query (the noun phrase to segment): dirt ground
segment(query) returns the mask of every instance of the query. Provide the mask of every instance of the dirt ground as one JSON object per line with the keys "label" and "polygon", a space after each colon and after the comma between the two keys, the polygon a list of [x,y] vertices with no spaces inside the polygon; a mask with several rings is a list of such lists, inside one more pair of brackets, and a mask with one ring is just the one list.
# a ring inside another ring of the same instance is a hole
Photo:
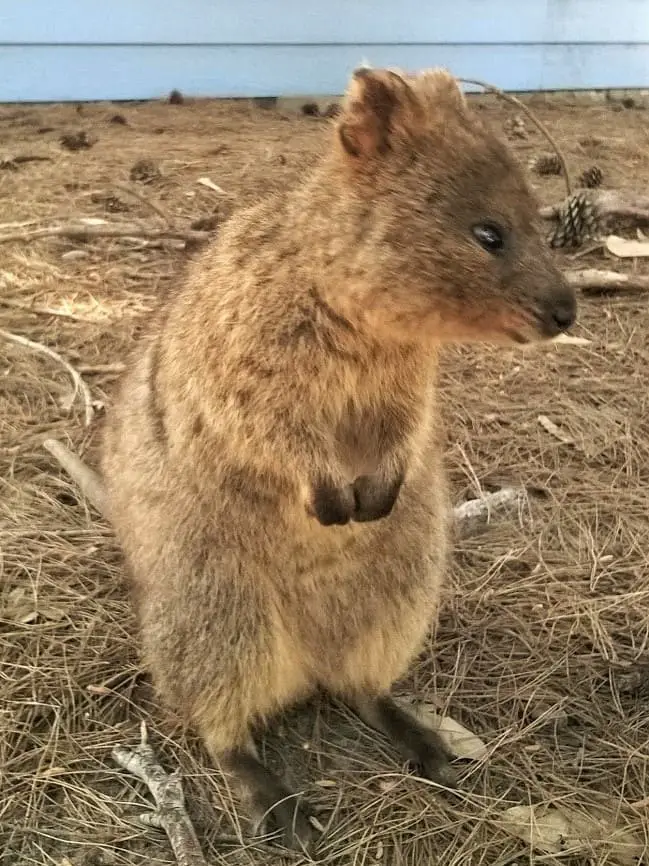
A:
{"label": "dirt ground", "polygon": [[[647,295],[582,298],[576,333],[592,342],[527,351],[478,348],[446,352],[441,386],[448,432],[447,458],[456,502],[496,483],[520,483],[542,492],[517,513],[497,516],[484,534],[458,541],[440,622],[429,648],[398,691],[436,704],[487,742],[486,758],[465,763],[461,793],[444,797],[403,770],[387,745],[338,708],[320,699],[278,721],[263,745],[266,758],[307,790],[328,825],[316,860],[341,866],[552,862],[504,829],[501,815],[510,806],[548,803],[589,815],[596,809],[645,843],[649,835],[649,720],[646,681],[628,675],[647,661],[649,636],[649,424],[646,364],[649,359],[649,308]],[[109,529],[82,500],[41,444],[48,437],[60,437],[92,459],[103,412],[139,322],[159,293],[180,277],[189,252],[179,241],[45,239],[0,242],[0,329],[50,347],[79,373],[90,389],[95,419],[84,427],[84,402],[60,361],[0,336],[0,864],[99,866],[174,862],[166,836],[134,821],[152,802],[143,786],[114,764],[111,748],[137,743],[142,719],[166,768],[183,770],[188,806],[210,864],[283,863],[269,847],[242,841],[233,796],[194,738],[181,734],[152,699],[145,674],[138,667],[137,643],[117,548]],[[329,121],[242,103],[162,103],[0,107],[0,235],[85,217],[164,228],[165,219],[214,231],[232,210],[293,181],[315,156]],[[649,181],[649,111],[578,105],[536,104],[534,110],[557,138],[575,175],[595,162],[604,171],[604,186],[643,190]],[[639,855],[612,842],[587,842],[571,863],[639,863]],[[608,261],[598,252],[576,259],[558,252],[566,269],[596,264],[628,271],[643,264]],[[548,148],[540,134],[526,121],[526,137],[512,141],[522,161]],[[544,204],[561,200],[562,178],[532,179]],[[513,110],[484,98],[480,111],[500,129]],[[59,138],[85,130],[92,146],[70,151]],[[564,442],[537,421],[542,414],[559,426]],[[209,177],[219,191],[197,182]]]}

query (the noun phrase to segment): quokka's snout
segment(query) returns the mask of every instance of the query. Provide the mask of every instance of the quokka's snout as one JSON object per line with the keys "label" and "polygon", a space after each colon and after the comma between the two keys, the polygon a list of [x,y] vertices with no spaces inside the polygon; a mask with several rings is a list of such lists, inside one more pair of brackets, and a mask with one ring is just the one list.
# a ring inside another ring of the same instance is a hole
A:
{"label": "quokka's snout", "polygon": [[539,330],[542,336],[551,339],[568,330],[574,325],[577,317],[577,304],[576,293],[560,275],[556,285],[538,300],[536,316]]}

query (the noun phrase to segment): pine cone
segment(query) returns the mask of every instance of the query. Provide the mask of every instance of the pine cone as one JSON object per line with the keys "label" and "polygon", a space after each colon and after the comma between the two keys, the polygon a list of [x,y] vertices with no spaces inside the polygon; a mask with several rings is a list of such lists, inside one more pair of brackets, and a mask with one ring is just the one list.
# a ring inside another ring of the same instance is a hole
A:
{"label": "pine cone", "polygon": [[603,180],[603,172],[597,165],[593,165],[582,172],[578,180],[579,185],[586,188],[596,188],[600,186]]}
{"label": "pine cone", "polygon": [[515,138],[524,139],[527,137],[527,132],[524,120],[520,115],[515,115],[504,122],[503,126],[507,137],[511,139]]}
{"label": "pine cone", "polygon": [[557,154],[551,153],[544,153],[531,158],[529,164],[529,168],[533,171],[542,176],[561,175],[562,171],[562,167],[561,162]]}
{"label": "pine cone", "polygon": [[558,218],[558,223],[549,238],[550,246],[554,248],[575,247],[581,246],[583,242],[596,235],[599,229],[599,219],[596,205],[587,191],[582,191],[574,194],[567,199],[562,206]]}

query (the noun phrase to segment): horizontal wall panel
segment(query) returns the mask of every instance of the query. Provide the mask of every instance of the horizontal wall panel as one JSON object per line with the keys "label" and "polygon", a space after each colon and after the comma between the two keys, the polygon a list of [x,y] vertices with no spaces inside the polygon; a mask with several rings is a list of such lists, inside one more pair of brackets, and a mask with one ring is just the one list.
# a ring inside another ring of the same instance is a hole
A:
{"label": "horizontal wall panel", "polygon": [[434,45],[382,46],[357,45],[353,46],[148,46],[16,46],[0,48],[0,102],[21,101],[62,101],[147,99],[166,95],[174,87],[188,95],[214,97],[286,96],[305,94],[334,94],[342,92],[350,72],[363,58],[376,65],[397,65],[411,70],[433,65],[445,65],[458,76],[482,78],[509,90],[649,87],[649,48],[643,46],[525,45],[495,47]]}
{"label": "horizontal wall panel", "polygon": [[453,0],[449,2],[413,0],[326,0],[239,0],[235,3],[227,0],[0,0],[0,44],[265,44],[348,44],[433,43],[468,44],[649,42],[649,0]]}

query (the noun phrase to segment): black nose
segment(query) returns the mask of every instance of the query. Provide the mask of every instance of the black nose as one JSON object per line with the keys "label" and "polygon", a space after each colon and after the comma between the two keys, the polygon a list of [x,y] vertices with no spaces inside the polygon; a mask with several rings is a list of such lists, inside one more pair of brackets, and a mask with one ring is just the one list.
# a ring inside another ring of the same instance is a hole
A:
{"label": "black nose", "polygon": [[560,298],[555,298],[548,306],[547,312],[550,328],[556,333],[560,333],[566,331],[575,323],[577,315],[576,296],[571,292],[564,295]]}
{"label": "black nose", "polygon": [[567,330],[573,325],[576,319],[576,310],[574,306],[565,305],[554,310],[553,315],[553,319],[558,328],[562,331]]}

